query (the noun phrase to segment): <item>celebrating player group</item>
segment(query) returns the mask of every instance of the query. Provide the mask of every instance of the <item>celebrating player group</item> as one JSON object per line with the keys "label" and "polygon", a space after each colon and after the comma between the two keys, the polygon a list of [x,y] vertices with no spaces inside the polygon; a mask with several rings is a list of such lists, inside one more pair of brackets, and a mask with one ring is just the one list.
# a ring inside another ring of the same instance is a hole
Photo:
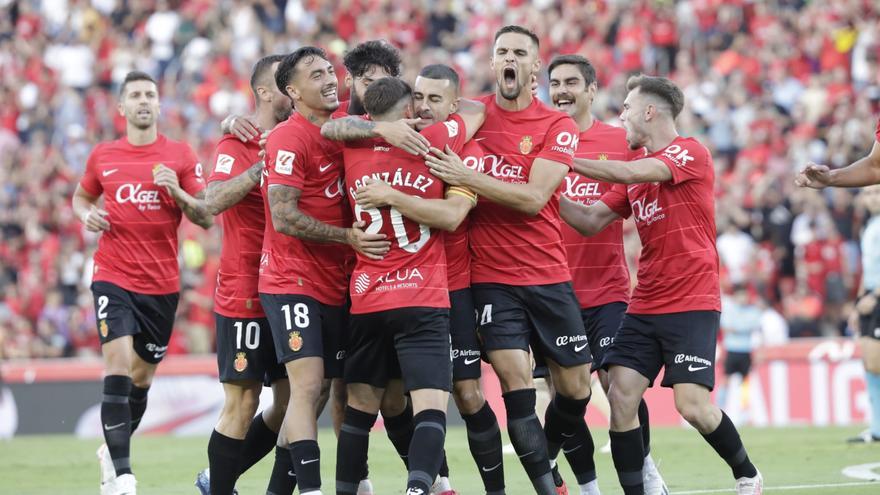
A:
{"label": "celebrating player group", "polygon": [[[195,480],[202,494],[233,494],[237,478],[274,449],[275,459],[266,494],[324,494],[316,420],[329,403],[337,439],[335,490],[340,495],[371,495],[368,436],[381,411],[388,436],[407,470],[406,495],[453,495],[444,448],[450,392],[466,426],[468,443],[486,495],[506,494],[499,421],[480,389],[481,360],[489,363],[501,382],[508,437],[537,495],[570,493],[555,464],[561,450],[575,475],[578,494],[599,494],[592,436],[585,420],[594,370],[610,401],[611,449],[618,480],[626,494],[669,493],[650,455],[649,413],[642,396],[664,367],[662,386],[672,388],[678,411],[731,468],[737,494],[762,494],[763,482],[730,419],[709,400],[715,377],[715,345],[720,319],[719,261],[715,245],[712,156],[699,141],[677,135],[675,119],[685,104],[682,91],[668,79],[643,75],[630,78],[618,128],[596,120],[590,112],[598,89],[595,69],[585,57],[559,54],[547,67],[552,108],[536,99],[533,84],[542,69],[537,35],[519,26],[505,26],[495,34],[491,63],[496,93],[470,100],[461,95],[457,71],[441,63],[422,68],[412,85],[400,78],[400,55],[386,42],[369,41],[352,48],[344,58],[350,101],[338,102],[339,80],[322,48],[308,46],[258,61],[250,78],[256,113],[227,118],[207,182],[192,148],[158,134],[159,97],[156,83],[146,73],[130,72],[120,90],[119,112],[127,119],[126,137],[95,147],[72,203],[87,230],[100,234],[92,285],[105,366],[101,419],[106,443],[99,450],[102,495],[136,494],[129,440],[145,411],[150,383],[169,341],[179,292],[176,231],[182,216],[207,229],[215,218],[222,227],[222,249],[215,296],[217,360],[226,403],[208,444],[208,466]],[[623,247],[623,220],[633,216],[643,247],[633,293]],[[545,411],[536,409],[535,376],[546,377],[553,395]],[[274,402],[257,413],[262,386],[272,386]]]}

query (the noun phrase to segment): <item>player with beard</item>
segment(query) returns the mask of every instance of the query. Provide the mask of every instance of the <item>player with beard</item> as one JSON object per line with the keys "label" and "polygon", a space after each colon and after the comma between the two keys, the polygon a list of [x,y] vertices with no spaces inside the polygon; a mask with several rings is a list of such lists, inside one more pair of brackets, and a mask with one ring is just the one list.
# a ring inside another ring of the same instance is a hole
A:
{"label": "player with beard", "polygon": [[[560,227],[558,188],[569,171],[577,145],[578,127],[570,117],[544,105],[530,93],[531,80],[540,68],[538,37],[520,26],[505,26],[495,34],[492,63],[499,92],[481,99],[486,106],[486,121],[475,137],[484,151],[484,174],[466,167],[455,154],[435,149],[426,159],[434,174],[449,184],[467,187],[481,197],[470,219],[469,240],[472,254],[471,289],[479,317],[479,332],[489,360],[500,379],[512,443],[537,493],[556,494],[547,448],[548,440],[559,445],[568,434],[571,448],[594,450],[584,417],[590,394],[589,364],[591,360],[588,341],[573,289]],[[535,412],[536,399],[529,353],[530,343],[545,357],[557,392],[546,414],[546,437]]]}
{"label": "player with beard", "polygon": [[[470,256],[467,237],[467,217],[456,228],[445,235],[445,242],[450,303],[450,328],[453,364],[453,397],[467,428],[469,447],[483,481],[486,493],[499,494],[504,492],[504,482],[500,432],[495,414],[482,395],[479,382],[480,374],[480,346],[476,333],[474,318],[474,305],[470,289]],[[447,65],[428,65],[421,70],[415,82],[413,97],[416,115],[420,120],[416,124],[416,129],[423,130],[436,123],[445,121],[462,106],[473,107],[473,102],[459,98],[459,75]],[[421,223],[449,230],[450,224],[432,224],[437,214],[436,209],[443,200],[426,200],[415,198],[380,181],[369,181],[356,191],[359,204],[394,207],[406,217]],[[479,169],[482,162],[482,150],[475,141],[469,140],[462,151],[463,163],[471,168]],[[344,130],[345,118],[324,125],[322,133],[346,139],[353,139],[359,136],[353,129]],[[435,493],[446,493],[452,491],[446,474],[441,469],[439,482],[431,490]],[[367,128],[380,124],[361,121],[356,123]]]}
{"label": "player with beard", "polygon": [[[599,367],[626,311],[630,296],[630,278],[624,251],[622,219],[618,219],[591,237],[585,237],[565,223],[562,227],[575,293],[578,299],[594,359],[592,370],[597,371],[602,388],[608,393],[608,372]],[[569,114],[576,122],[580,132],[575,157],[604,160],[619,160],[628,161],[644,155],[644,149],[631,150],[627,143],[625,130],[594,119],[591,110],[597,91],[596,71],[587,59],[579,55],[562,55],[553,59],[548,67],[550,99],[556,108]],[[571,172],[565,177],[562,202],[572,201],[588,206],[596,202],[613,185]],[[643,399],[639,405],[639,418],[646,453],[643,474],[645,493],[649,495],[664,494],[668,491],[650,455],[649,415],[646,403]],[[581,486],[591,481],[579,472],[578,464],[582,449],[572,452],[564,445],[548,444],[550,458],[555,460],[560,446],[570,462]],[[562,205],[561,209],[564,220],[566,209]]]}
{"label": "player with beard", "polygon": [[[130,465],[130,437],[139,424],[147,406],[147,394],[158,364],[165,355],[172,330],[180,291],[177,229],[183,215],[203,228],[210,228],[212,220],[204,199],[204,183],[201,164],[189,145],[168,139],[158,132],[157,120],[161,111],[157,83],[145,72],[129,72],[120,88],[119,114],[126,118],[126,137],[117,140],[98,144],[88,158],[85,172],[72,197],[73,210],[89,232],[101,233],[95,254],[92,289],[104,362],[103,395],[101,414],[105,443],[98,451],[102,472],[101,495],[136,494],[136,481]],[[104,210],[96,205],[103,194]]]}
{"label": "player with beard", "polygon": [[341,340],[346,329],[345,295],[347,282],[346,265],[350,247],[366,256],[380,258],[388,251],[389,243],[382,234],[368,234],[352,224],[343,191],[341,146],[320,136],[320,127],[338,107],[336,74],[322,49],[307,45],[286,56],[275,73],[276,86],[291,98],[295,110],[289,119],[273,128],[266,143],[267,187],[265,192],[267,221],[259,279],[260,300],[271,326],[278,361],[284,362],[291,384],[290,400],[283,427],[301,494],[320,494],[320,454],[317,442],[317,412],[324,379],[341,377]]}
{"label": "player with beard", "polygon": [[[446,421],[445,412],[451,376],[447,276],[443,241],[435,227],[442,226],[454,230],[476,201],[472,194],[459,188],[446,189],[442,183],[431,177],[421,158],[412,156],[378,139],[347,143],[345,150],[346,184],[354,202],[357,198],[355,190],[369,180],[382,180],[406,194],[437,200],[427,223],[417,223],[393,207],[358,203],[353,206],[356,219],[365,221],[369,232],[383,232],[395,239],[390,252],[380,261],[359,256],[353,275],[351,291],[352,305],[350,353],[346,361],[345,377],[348,388],[348,404],[339,442],[337,462],[337,494],[354,493],[357,470],[366,459],[368,433],[375,421],[388,380],[402,370],[406,391],[412,396],[414,429],[408,452],[408,495],[428,493],[441,466]],[[385,78],[373,83],[366,91],[364,103],[373,121],[351,118],[333,121],[323,130],[324,134],[336,134],[333,129],[347,126],[363,129],[369,134],[378,122],[390,122],[412,117],[412,92],[407,84],[395,78]],[[435,146],[450,146],[458,152],[484,118],[481,108],[424,129],[422,135]]]}
{"label": "player with beard", "polygon": [[590,207],[572,202],[564,203],[566,221],[583,233],[594,233],[622,217],[634,216],[643,247],[639,265],[638,281],[626,314],[602,364],[609,371],[610,387],[612,457],[625,494],[643,494],[644,444],[637,411],[644,393],[664,366],[663,386],[673,387],[676,409],[732,468],[737,494],[761,494],[764,480],[748,457],[737,430],[729,418],[711,400],[710,393],[714,385],[715,346],[720,320],[720,290],[714,207],[714,172],[711,155],[696,139],[679,137],[674,123],[685,102],[681,90],[665,77],[635,76],[627,82],[628,93],[620,116],[630,149],[646,148],[648,155],[634,161],[575,159],[575,171],[592,179],[619,184]]}
{"label": "player with beard", "polygon": [[[232,494],[238,477],[265,456],[276,444],[289,396],[289,387],[283,366],[277,362],[270,329],[260,304],[257,290],[262,242],[265,225],[265,213],[260,185],[264,164],[259,156],[260,148],[256,138],[244,143],[227,134],[217,145],[214,169],[208,180],[206,200],[210,212],[218,218],[223,234],[221,257],[214,300],[217,329],[217,356],[220,380],[223,384],[225,399],[220,418],[208,444],[209,470],[200,472],[195,484],[204,494]],[[256,112],[251,118],[263,128],[272,128],[289,117],[292,107],[289,97],[279,91],[274,80],[275,71],[284,56],[272,55],[257,61],[250,82],[256,105]],[[295,478],[288,475],[293,469],[288,450],[277,447],[274,467],[267,491],[279,495],[293,493]],[[255,417],[263,383],[272,386],[274,399],[272,404]]]}

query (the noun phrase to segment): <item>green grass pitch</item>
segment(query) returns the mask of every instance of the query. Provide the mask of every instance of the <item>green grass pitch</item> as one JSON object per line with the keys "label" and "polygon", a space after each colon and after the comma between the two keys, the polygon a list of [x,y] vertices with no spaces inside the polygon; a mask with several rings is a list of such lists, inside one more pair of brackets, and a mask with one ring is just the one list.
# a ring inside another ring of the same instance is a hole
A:
{"label": "green grass pitch", "polygon": [[[880,462],[880,445],[846,445],[844,439],[858,432],[859,428],[826,428],[742,429],[742,435],[751,457],[764,474],[766,493],[805,494],[880,494],[880,482],[870,483],[848,478],[840,472],[846,466]],[[0,443],[0,494],[29,495],[61,494],[73,495],[98,493],[99,467],[94,453],[100,442],[96,439],[83,440],[68,436],[31,436]],[[655,428],[652,434],[653,455],[673,493],[732,493],[733,482],[729,470],[695,431],[683,428]],[[132,460],[140,495],[196,494],[193,482],[196,472],[207,465],[206,449],[207,437],[174,437],[138,436],[133,440]],[[406,473],[383,431],[371,434],[370,471],[376,495],[401,494],[405,491]],[[446,446],[453,485],[461,495],[480,495],[482,485],[468,450],[464,428],[450,428]],[[324,494],[334,494],[335,439],[331,431],[321,430],[319,442],[322,450]],[[263,494],[271,467],[271,454],[239,480],[238,487],[242,495]],[[508,495],[526,495],[533,492],[515,455],[505,455],[505,474]],[[610,455],[596,452],[597,470],[603,495],[620,494]],[[578,493],[574,478],[565,461],[561,460],[562,472],[573,495]],[[602,428],[593,432],[597,448],[607,442],[607,432]]]}

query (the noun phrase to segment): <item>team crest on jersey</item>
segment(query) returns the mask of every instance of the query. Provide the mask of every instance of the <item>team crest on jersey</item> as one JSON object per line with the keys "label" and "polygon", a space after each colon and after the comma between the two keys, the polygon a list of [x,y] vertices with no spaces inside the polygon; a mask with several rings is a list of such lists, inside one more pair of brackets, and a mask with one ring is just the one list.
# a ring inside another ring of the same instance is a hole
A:
{"label": "team crest on jersey", "polygon": [[241,373],[247,369],[248,363],[245,352],[238,352],[234,361],[233,365],[236,372]]}
{"label": "team crest on jersey", "polygon": [[608,160],[608,158],[607,154],[603,153],[602,153],[598,155],[597,159],[600,160]]}
{"label": "team crest on jersey", "polygon": [[108,324],[107,324],[106,320],[101,319],[99,326],[99,330],[102,337],[106,338],[108,336],[109,330]]}
{"label": "team crest on jersey", "polygon": [[521,140],[519,144],[519,150],[523,155],[527,155],[532,150],[533,146],[532,137],[530,136],[524,136]]}
{"label": "team crest on jersey", "polygon": [[246,308],[248,309],[252,309],[253,307],[253,300],[249,298],[248,298],[245,303]]}
{"label": "team crest on jersey", "polygon": [[292,351],[297,352],[301,350],[303,345],[303,339],[299,331],[294,331],[290,333],[290,334],[288,343],[289,347]]}

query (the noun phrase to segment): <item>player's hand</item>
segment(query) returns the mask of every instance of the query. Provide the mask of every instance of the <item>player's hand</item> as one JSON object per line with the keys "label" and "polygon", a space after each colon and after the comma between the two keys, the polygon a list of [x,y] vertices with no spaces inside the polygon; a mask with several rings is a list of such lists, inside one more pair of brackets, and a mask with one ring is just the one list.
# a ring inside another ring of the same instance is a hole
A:
{"label": "player's hand", "polygon": [[412,128],[422,120],[417,118],[415,119],[403,119],[392,122],[377,122],[374,130],[376,134],[380,136],[391,145],[401,149],[411,154],[419,156],[423,156],[427,154],[431,143],[422,135]]}
{"label": "player's hand", "polygon": [[468,184],[471,176],[476,173],[466,166],[458,155],[447,145],[444,151],[432,147],[429,154],[425,157],[425,162],[432,174],[436,176],[448,184],[456,186]]}
{"label": "player's hand", "polygon": [[259,136],[261,131],[257,125],[247,117],[243,116],[232,115],[227,118],[221,126],[222,130],[229,134],[233,135],[242,141],[246,142]]}
{"label": "player's hand", "polygon": [[796,175],[795,184],[800,187],[807,187],[817,189],[821,189],[831,185],[830,167],[817,164],[811,162],[800,172]]}
{"label": "player's hand", "polygon": [[365,208],[379,208],[390,204],[392,196],[397,192],[393,188],[383,181],[375,180],[367,178],[362,186],[356,190],[355,195],[357,204]]}
{"label": "player's hand", "polygon": [[258,156],[260,159],[265,161],[266,155],[266,146],[269,135],[271,131],[263,131],[260,135],[259,145],[260,149]]}
{"label": "player's hand", "polygon": [[108,212],[93,205],[92,205],[90,209],[81,219],[81,220],[88,231],[93,232],[110,231],[110,224],[106,217],[108,216]]}
{"label": "player's hand", "polygon": [[381,260],[390,249],[390,242],[385,234],[371,234],[364,231],[365,222],[359,221],[353,224],[352,228],[348,230],[348,242],[356,251],[373,260]]}
{"label": "player's hand", "polygon": [[180,189],[179,182],[176,172],[163,164],[159,164],[153,167],[153,174],[154,184],[165,188],[167,192],[173,196]]}
{"label": "player's hand", "polygon": [[877,300],[876,296],[872,293],[868,293],[863,296],[859,298],[855,306],[857,312],[861,315],[867,315],[871,314],[874,310],[877,304]]}

